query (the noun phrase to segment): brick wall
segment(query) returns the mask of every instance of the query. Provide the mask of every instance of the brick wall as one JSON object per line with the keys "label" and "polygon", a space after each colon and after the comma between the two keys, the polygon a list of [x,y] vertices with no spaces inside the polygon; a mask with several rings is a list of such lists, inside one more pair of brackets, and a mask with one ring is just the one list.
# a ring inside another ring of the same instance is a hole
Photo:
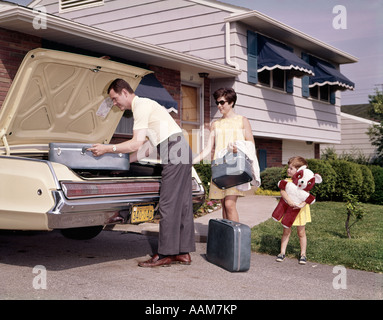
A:
{"label": "brick wall", "polygon": [[205,78],[204,81],[204,89],[203,87],[204,93],[204,128],[208,130],[210,130],[211,112],[211,108],[210,104],[211,98],[211,91],[210,80],[209,78]]}
{"label": "brick wall", "polygon": [[26,53],[32,49],[39,47],[41,47],[41,38],[32,36],[29,35],[0,28],[0,109],[13,80],[22,61]]}
{"label": "brick wall", "polygon": [[259,153],[259,150],[266,150],[267,156],[267,167],[282,167],[282,140],[277,140],[261,138],[256,138],[255,136],[255,144],[258,151]]}
{"label": "brick wall", "polygon": [[[181,105],[181,76],[179,71],[169,69],[157,66],[150,66],[150,70],[154,71],[155,75],[158,80],[173,98],[178,104],[178,110]],[[180,123],[180,117],[179,113],[175,114],[176,113],[170,113],[179,125]]]}

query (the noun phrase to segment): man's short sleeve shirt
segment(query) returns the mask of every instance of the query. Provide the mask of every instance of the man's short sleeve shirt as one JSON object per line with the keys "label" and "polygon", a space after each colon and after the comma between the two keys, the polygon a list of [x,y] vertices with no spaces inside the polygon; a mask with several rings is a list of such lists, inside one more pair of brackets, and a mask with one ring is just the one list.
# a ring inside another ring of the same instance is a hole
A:
{"label": "man's short sleeve shirt", "polygon": [[133,126],[133,130],[147,129],[147,135],[152,144],[156,146],[160,143],[165,140],[173,134],[182,132],[181,128],[177,124],[173,118],[170,115],[166,109],[155,101],[147,98],[143,98],[136,96],[132,102],[132,109],[134,122]]}

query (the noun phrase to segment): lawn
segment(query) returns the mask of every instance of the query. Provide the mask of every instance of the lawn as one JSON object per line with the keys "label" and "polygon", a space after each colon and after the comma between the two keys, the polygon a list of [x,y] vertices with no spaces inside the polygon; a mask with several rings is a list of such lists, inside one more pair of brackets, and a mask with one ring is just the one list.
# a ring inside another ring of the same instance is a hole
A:
{"label": "lawn", "polygon": [[[307,243],[307,255],[308,261],[332,265],[342,265],[349,268],[357,269],[376,272],[383,272],[383,206],[367,204],[363,204],[364,208],[367,213],[362,220],[356,223],[351,229],[351,233],[352,239],[348,239],[345,227],[346,214],[345,203],[337,202],[317,202],[311,206],[312,222],[306,225]],[[269,254],[276,256],[280,250],[280,242],[282,234],[282,225],[270,219],[263,223],[252,228],[252,250],[256,252]],[[298,258],[300,251],[299,241],[295,226],[293,228],[286,254],[287,257]]]}

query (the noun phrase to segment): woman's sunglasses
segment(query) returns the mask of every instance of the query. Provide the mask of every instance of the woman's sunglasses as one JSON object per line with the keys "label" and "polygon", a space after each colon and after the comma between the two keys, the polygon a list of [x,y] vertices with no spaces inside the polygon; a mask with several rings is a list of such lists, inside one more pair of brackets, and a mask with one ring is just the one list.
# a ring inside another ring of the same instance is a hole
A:
{"label": "woman's sunglasses", "polygon": [[218,104],[223,105],[228,101],[221,100],[220,101],[216,101],[216,105],[220,105]]}

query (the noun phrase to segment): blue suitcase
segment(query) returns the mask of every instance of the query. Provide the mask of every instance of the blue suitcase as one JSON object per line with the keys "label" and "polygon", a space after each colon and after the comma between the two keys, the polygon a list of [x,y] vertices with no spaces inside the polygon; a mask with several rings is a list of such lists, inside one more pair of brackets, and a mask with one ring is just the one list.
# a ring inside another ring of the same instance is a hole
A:
{"label": "blue suitcase", "polygon": [[210,219],[208,227],[207,250],[207,260],[212,263],[217,265],[231,272],[246,271],[250,269],[251,249],[251,231],[250,226],[229,220],[223,219]]}
{"label": "blue suitcase", "polygon": [[242,152],[238,151],[238,153],[230,153],[226,154],[223,158],[218,158],[212,161],[211,167],[212,179],[213,183],[217,185],[218,188],[222,189],[226,189],[252,181],[252,164],[250,159]]}

